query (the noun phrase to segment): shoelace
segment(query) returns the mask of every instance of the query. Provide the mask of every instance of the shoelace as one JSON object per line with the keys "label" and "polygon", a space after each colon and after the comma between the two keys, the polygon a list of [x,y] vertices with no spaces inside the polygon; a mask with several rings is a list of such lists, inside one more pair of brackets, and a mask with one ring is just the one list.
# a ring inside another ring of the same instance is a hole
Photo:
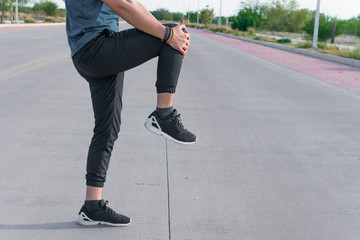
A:
{"label": "shoelace", "polygon": [[107,199],[102,207],[102,211],[103,209],[105,213],[110,215],[114,215],[112,216],[116,215],[116,212],[109,207],[107,207],[108,202],[109,203]]}
{"label": "shoelace", "polygon": [[181,121],[180,114],[177,114],[177,115],[173,117],[173,121],[175,126],[178,130],[183,131],[184,129],[184,127]]}

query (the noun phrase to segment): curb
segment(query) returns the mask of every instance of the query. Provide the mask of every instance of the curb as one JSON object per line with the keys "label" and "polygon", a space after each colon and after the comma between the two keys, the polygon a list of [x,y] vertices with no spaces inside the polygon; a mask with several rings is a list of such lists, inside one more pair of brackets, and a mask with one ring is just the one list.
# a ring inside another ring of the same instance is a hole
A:
{"label": "curb", "polygon": [[210,31],[211,30],[201,29],[196,29],[202,31],[211,33],[223,36],[252,43],[273,48],[290,52],[315,58],[319,59],[333,62],[358,68],[360,68],[360,60],[336,56],[312,51],[305,49],[296,48],[282,45],[272,43],[258,40],[248,39],[243,37],[235,36],[228,34]]}

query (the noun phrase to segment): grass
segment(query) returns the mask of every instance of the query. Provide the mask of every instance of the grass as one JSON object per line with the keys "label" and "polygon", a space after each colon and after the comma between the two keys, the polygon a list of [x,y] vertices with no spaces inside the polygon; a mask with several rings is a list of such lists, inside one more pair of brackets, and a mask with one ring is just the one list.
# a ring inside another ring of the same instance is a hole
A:
{"label": "grass", "polygon": [[228,34],[232,35],[246,38],[251,39],[258,40],[275,43],[277,39],[268,37],[261,36],[257,36],[254,29],[249,28],[249,31],[244,32],[244,31],[235,30],[229,27],[218,27],[217,25],[215,26],[209,26],[201,24],[197,25],[192,23],[187,23],[186,26],[194,28],[201,29],[209,30],[215,32],[219,32]]}
{"label": "grass", "polygon": [[290,39],[285,38],[276,40],[277,39],[269,37],[261,36],[256,36],[256,29],[250,28],[247,32],[237,31],[239,30],[234,30],[228,27],[208,26],[202,24],[196,25],[197,24],[188,23],[187,26],[200,29],[204,29],[216,32],[219,32],[256,40],[269,42],[276,43],[293,47],[306,49],[332,55],[344,57],[354,59],[360,60],[360,46],[354,49],[344,48],[346,49],[339,49],[339,47],[333,45],[329,45],[325,42],[318,42],[318,49],[313,49],[311,41],[300,42],[296,44],[292,44]]}
{"label": "grass", "polygon": [[347,48],[340,51],[339,56],[360,60],[360,46],[356,47],[358,48],[352,50]]}

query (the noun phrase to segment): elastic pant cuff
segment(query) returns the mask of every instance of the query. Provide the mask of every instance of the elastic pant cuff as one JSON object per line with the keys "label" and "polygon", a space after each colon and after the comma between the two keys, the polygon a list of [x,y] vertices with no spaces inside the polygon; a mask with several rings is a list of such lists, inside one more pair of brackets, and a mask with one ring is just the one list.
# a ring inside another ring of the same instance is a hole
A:
{"label": "elastic pant cuff", "polygon": [[176,89],[177,88],[157,88],[157,93],[175,93]]}
{"label": "elastic pant cuff", "polygon": [[104,186],[104,182],[100,182],[92,181],[87,180],[86,183],[87,186],[98,187],[103,187]]}

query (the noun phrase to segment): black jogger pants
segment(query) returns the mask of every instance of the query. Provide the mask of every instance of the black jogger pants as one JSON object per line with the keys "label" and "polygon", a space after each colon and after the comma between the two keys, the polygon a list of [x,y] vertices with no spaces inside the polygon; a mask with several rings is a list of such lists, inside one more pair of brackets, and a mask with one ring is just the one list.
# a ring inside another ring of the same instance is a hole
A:
{"label": "black jogger pants", "polygon": [[[124,72],[158,56],[157,78],[156,85],[157,93],[175,92],[182,63],[182,54],[168,45],[162,42],[157,38],[141,31],[135,28],[116,33],[106,30],[99,36],[89,42],[78,52],[73,57],[73,62],[80,75],[88,81],[90,88],[95,121],[94,133],[89,148],[87,163],[86,183],[88,186],[103,187],[114,143],[117,138],[120,131]],[[171,27],[177,26],[175,24],[165,24]]]}

